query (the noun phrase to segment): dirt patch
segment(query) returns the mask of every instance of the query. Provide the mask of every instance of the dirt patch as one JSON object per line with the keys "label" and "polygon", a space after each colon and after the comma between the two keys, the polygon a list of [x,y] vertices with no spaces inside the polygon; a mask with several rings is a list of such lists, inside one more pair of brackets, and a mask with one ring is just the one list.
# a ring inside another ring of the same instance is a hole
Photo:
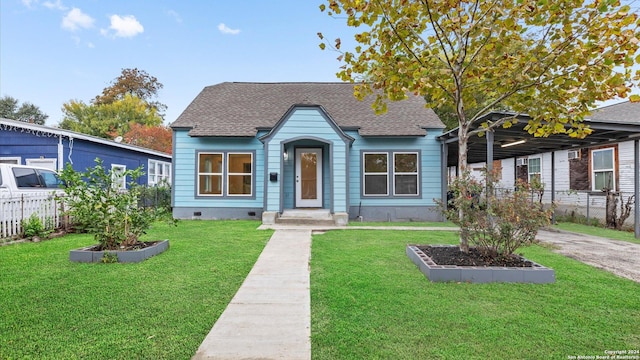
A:
{"label": "dirt patch", "polygon": [[532,267],[533,263],[519,256],[514,254],[506,256],[492,257],[484,256],[477,248],[470,248],[467,253],[461,251],[459,247],[455,246],[419,246],[417,247],[433,260],[436,264],[441,265],[474,266],[486,266],[509,267]]}

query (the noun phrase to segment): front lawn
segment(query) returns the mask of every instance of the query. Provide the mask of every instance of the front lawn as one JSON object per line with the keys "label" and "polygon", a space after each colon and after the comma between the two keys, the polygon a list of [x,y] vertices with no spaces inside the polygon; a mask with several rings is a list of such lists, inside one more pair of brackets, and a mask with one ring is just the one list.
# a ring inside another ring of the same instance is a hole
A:
{"label": "front lawn", "polygon": [[513,284],[430,283],[405,254],[406,244],[457,243],[457,233],[432,231],[404,231],[384,232],[369,230],[329,231],[313,238],[311,270],[312,348],[313,359],[566,359],[570,356],[603,356],[605,350],[640,349],[640,284],[589,266],[537,246],[522,249],[526,257],[556,270],[557,283],[548,285]]}
{"label": "front lawn", "polygon": [[170,248],[165,252],[138,264],[95,264],[73,263],[68,260],[69,250],[93,244],[92,236],[75,234],[39,243],[25,243],[0,247],[0,359],[32,358],[37,359],[190,359],[235,293],[252,267],[272,232],[255,230],[259,223],[254,221],[181,221],[176,228],[158,224],[150,230],[145,240],[170,239]]}

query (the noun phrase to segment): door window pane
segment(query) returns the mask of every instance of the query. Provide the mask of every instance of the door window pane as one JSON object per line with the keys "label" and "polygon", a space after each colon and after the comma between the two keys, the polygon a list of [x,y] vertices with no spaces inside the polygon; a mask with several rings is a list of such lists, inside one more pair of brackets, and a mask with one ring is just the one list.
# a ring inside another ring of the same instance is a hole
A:
{"label": "door window pane", "polygon": [[301,184],[301,199],[306,200],[314,200],[318,199],[317,186],[318,186],[317,179],[318,174],[317,171],[317,154],[313,152],[300,154]]}

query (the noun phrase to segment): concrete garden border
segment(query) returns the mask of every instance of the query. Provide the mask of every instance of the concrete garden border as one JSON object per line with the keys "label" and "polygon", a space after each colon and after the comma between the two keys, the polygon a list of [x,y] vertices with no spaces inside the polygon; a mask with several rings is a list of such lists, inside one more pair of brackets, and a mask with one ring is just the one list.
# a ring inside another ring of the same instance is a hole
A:
{"label": "concrete garden border", "polygon": [[140,262],[165,251],[169,248],[169,240],[162,240],[151,246],[138,250],[118,251],[114,250],[98,251],[89,250],[96,246],[94,245],[70,251],[69,256],[69,260],[73,262],[85,262],[89,263],[94,262],[102,262],[102,259],[105,253],[116,254],[119,263],[135,263]]}
{"label": "concrete garden border", "polygon": [[[443,265],[438,265],[428,256],[415,245],[408,245],[406,249],[406,254],[429,280],[433,282],[446,282],[450,281],[459,282],[482,283],[500,282],[546,284],[555,282],[555,271],[532,261],[532,267],[494,267]],[[455,245],[430,245],[433,246],[457,246]]]}

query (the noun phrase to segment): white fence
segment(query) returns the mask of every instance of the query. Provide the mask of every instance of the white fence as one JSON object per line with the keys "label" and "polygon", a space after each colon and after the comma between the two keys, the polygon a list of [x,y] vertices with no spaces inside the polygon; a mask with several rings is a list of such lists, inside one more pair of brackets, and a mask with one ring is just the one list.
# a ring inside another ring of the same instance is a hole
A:
{"label": "white fence", "polygon": [[60,227],[62,218],[61,213],[61,203],[54,198],[55,192],[48,192],[26,193],[15,195],[0,193],[0,239],[11,238],[18,237],[22,232],[22,220],[28,220],[34,212],[38,217],[46,229],[54,229]]}

